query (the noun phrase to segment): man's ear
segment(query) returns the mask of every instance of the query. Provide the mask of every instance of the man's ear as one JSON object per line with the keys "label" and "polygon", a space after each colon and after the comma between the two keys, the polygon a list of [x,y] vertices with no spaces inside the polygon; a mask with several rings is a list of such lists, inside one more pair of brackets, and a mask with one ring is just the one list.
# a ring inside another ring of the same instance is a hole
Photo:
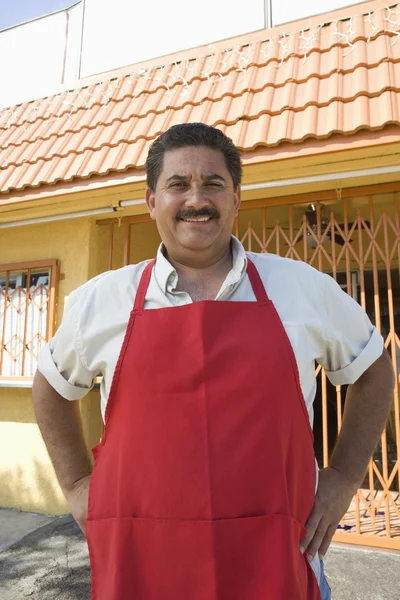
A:
{"label": "man's ear", "polygon": [[150,215],[153,220],[155,220],[155,195],[153,191],[148,187],[146,188],[145,197],[146,203],[148,207]]}

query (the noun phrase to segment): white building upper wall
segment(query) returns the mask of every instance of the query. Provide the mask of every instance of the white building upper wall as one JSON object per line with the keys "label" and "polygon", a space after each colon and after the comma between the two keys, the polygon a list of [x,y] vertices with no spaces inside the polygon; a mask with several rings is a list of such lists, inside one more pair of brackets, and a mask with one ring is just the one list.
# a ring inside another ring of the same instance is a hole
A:
{"label": "white building upper wall", "polygon": [[264,0],[250,0],[246,3],[242,0],[201,0],[197,2],[188,2],[188,0],[159,0],[143,2],[132,2],[128,0],[113,0],[111,11],[109,0],[85,0],[85,18],[81,76],[86,77],[104,71],[146,60],[264,28]]}
{"label": "white building upper wall", "polygon": [[110,11],[110,0],[85,0],[85,14],[81,77],[89,77],[95,74],[155,58],[183,50],[229,38],[262,29],[268,26],[278,25],[321,13],[356,4],[357,0],[255,0],[201,0],[197,2],[188,2],[188,0],[154,0],[140,3],[129,0],[113,0]]}
{"label": "white building upper wall", "polygon": [[274,26],[302,19],[312,16],[333,11],[347,6],[354,5],[362,2],[355,0],[350,1],[348,0],[290,0],[286,1],[278,0],[272,0],[272,24]]}
{"label": "white building upper wall", "polygon": [[23,102],[42,97],[57,91],[64,82],[74,82],[78,77],[79,58],[80,50],[82,4],[78,4],[70,9],[31,21],[22,25],[4,30],[0,34],[0,82],[0,108],[12,106]]}
{"label": "white building upper wall", "polygon": [[256,0],[201,0],[197,3],[186,0],[148,0],[140,3],[127,0],[84,0],[71,8],[0,32],[0,108],[11,106],[58,92],[63,87],[76,84],[77,80],[122,67],[262,29],[272,25],[278,25],[314,15],[359,3],[353,0]]}

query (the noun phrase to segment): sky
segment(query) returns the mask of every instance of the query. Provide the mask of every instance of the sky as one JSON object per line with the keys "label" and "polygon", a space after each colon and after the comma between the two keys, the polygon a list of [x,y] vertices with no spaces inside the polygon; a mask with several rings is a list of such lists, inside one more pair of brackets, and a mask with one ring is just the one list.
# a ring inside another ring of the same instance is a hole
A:
{"label": "sky", "polygon": [[67,8],[74,4],[79,0],[0,0],[0,30],[20,24],[38,17],[46,15],[59,10]]}

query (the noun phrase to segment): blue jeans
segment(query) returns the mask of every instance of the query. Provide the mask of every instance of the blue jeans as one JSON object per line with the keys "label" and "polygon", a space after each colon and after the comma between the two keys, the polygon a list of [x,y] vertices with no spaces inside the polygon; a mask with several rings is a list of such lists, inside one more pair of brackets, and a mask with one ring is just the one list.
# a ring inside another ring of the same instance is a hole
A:
{"label": "blue jeans", "polygon": [[321,600],[331,600],[331,590],[324,573],[324,565],[323,561],[321,561],[321,565],[320,584],[321,596]]}

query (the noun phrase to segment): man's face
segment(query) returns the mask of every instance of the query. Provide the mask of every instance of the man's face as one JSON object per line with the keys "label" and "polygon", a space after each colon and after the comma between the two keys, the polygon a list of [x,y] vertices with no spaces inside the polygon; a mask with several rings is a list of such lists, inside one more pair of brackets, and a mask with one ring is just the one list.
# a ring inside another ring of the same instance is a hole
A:
{"label": "man's face", "polygon": [[228,247],[235,217],[237,215],[240,202],[240,189],[234,190],[232,178],[228,170],[222,152],[205,147],[185,147],[166,152],[164,156],[163,169],[158,180],[155,192],[146,189],[146,200],[152,218],[156,220],[158,230],[170,256],[179,261],[192,261],[198,257],[200,261],[216,258]]}

